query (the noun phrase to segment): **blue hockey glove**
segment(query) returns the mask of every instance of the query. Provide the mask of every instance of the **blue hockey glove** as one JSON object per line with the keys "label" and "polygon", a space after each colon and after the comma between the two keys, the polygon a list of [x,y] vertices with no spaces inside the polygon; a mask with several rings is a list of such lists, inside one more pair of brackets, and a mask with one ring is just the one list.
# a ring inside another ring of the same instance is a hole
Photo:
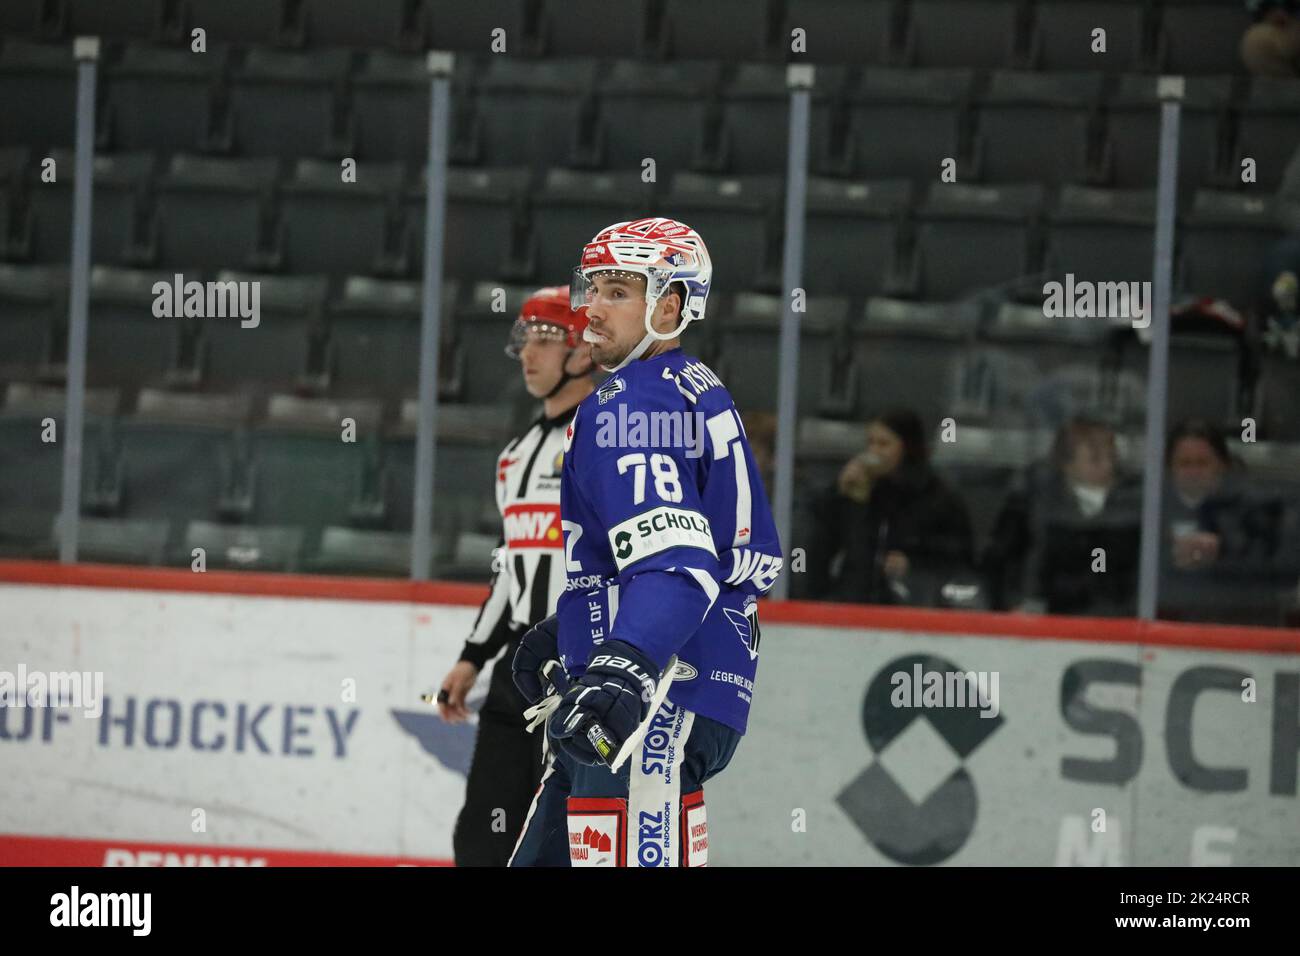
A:
{"label": "blue hockey glove", "polygon": [[636,648],[624,642],[614,640],[605,642],[594,649],[583,676],[567,690],[548,723],[548,733],[557,748],[578,762],[589,765],[612,764],[624,743],[635,733],[647,714],[659,683],[659,670]]}
{"label": "blue hockey glove", "polygon": [[558,615],[551,615],[528,630],[521,640],[512,661],[512,674],[515,685],[528,704],[536,704],[553,691],[547,687],[548,680],[542,671],[547,661],[558,660]]}

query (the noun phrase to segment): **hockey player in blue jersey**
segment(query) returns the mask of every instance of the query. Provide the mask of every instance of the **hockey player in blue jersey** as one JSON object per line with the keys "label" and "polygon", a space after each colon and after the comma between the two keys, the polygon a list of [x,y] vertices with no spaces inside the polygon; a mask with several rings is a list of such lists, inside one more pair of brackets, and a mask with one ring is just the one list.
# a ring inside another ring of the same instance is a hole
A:
{"label": "hockey player in blue jersey", "polygon": [[555,614],[526,634],[514,659],[514,675],[536,725],[544,722],[553,752],[510,865],[705,865],[708,843],[702,784],[727,766],[747,725],[759,652],[758,596],[772,587],[783,562],[763,484],[730,394],[712,371],[680,350],[679,336],[690,323],[703,319],[713,271],[705,244],[693,229],[672,219],[650,218],[610,225],[587,244],[571,284],[574,308],[586,308],[592,360],[613,374],[581,404],[568,430],[562,471],[561,510],[567,580]]}

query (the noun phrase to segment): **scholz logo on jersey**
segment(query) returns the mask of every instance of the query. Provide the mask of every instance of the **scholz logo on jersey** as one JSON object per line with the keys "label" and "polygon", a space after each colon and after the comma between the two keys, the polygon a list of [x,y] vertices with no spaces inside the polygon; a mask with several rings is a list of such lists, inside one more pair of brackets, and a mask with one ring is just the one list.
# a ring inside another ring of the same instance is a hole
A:
{"label": "scholz logo on jersey", "polygon": [[609,530],[609,538],[612,551],[620,572],[628,565],[651,555],[676,547],[700,548],[716,556],[710,525],[707,518],[698,512],[662,506],[622,522]]}

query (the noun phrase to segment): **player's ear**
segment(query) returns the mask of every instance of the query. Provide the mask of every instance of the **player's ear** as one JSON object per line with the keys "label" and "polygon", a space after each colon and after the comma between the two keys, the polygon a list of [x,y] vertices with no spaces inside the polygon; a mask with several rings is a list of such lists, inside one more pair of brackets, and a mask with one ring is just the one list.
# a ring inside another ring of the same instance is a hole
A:
{"label": "player's ear", "polygon": [[657,331],[666,332],[676,328],[680,321],[683,301],[680,290],[674,285],[659,298],[653,323]]}

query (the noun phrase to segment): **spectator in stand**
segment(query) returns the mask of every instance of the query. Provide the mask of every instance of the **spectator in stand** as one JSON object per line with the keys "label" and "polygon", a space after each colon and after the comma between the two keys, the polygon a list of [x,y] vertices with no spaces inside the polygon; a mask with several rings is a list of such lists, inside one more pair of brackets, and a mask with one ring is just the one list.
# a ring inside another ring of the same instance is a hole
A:
{"label": "spectator in stand", "polygon": [[765,411],[749,411],[742,414],[742,425],[757,464],[769,500],[774,499],[775,493],[774,469],[775,461],[776,416],[772,413]]}
{"label": "spectator in stand", "polygon": [[1222,433],[1204,421],[1192,420],[1177,425],[1167,445],[1168,480],[1163,505],[1162,563],[1159,596],[1160,616],[1171,619],[1266,625],[1280,625],[1283,608],[1282,590],[1295,579],[1287,561],[1291,549],[1289,520],[1280,498],[1260,494],[1251,487],[1243,467],[1232,459]]}
{"label": "spectator in stand", "polygon": [[1130,616],[1136,612],[1136,589],[1139,552],[1141,489],[1137,479],[1121,474],[1115,431],[1106,424],[1075,416],[1058,429],[1049,461],[1032,464],[1017,480],[998,514],[981,562],[993,607],[1043,613],[1101,616]]}
{"label": "spectator in stand", "polygon": [[1300,7],[1295,0],[1247,0],[1246,7],[1255,20],[1242,37],[1241,46],[1242,60],[1250,73],[1257,76],[1300,76]]}
{"label": "spectator in stand", "polygon": [[876,417],[866,425],[867,448],[844,465],[834,486],[821,493],[811,506],[812,536],[808,549],[808,593],[811,598],[839,601],[930,606],[938,605],[944,585],[971,567],[973,549],[971,523],[964,501],[931,469],[922,420],[911,410],[892,410]]}

